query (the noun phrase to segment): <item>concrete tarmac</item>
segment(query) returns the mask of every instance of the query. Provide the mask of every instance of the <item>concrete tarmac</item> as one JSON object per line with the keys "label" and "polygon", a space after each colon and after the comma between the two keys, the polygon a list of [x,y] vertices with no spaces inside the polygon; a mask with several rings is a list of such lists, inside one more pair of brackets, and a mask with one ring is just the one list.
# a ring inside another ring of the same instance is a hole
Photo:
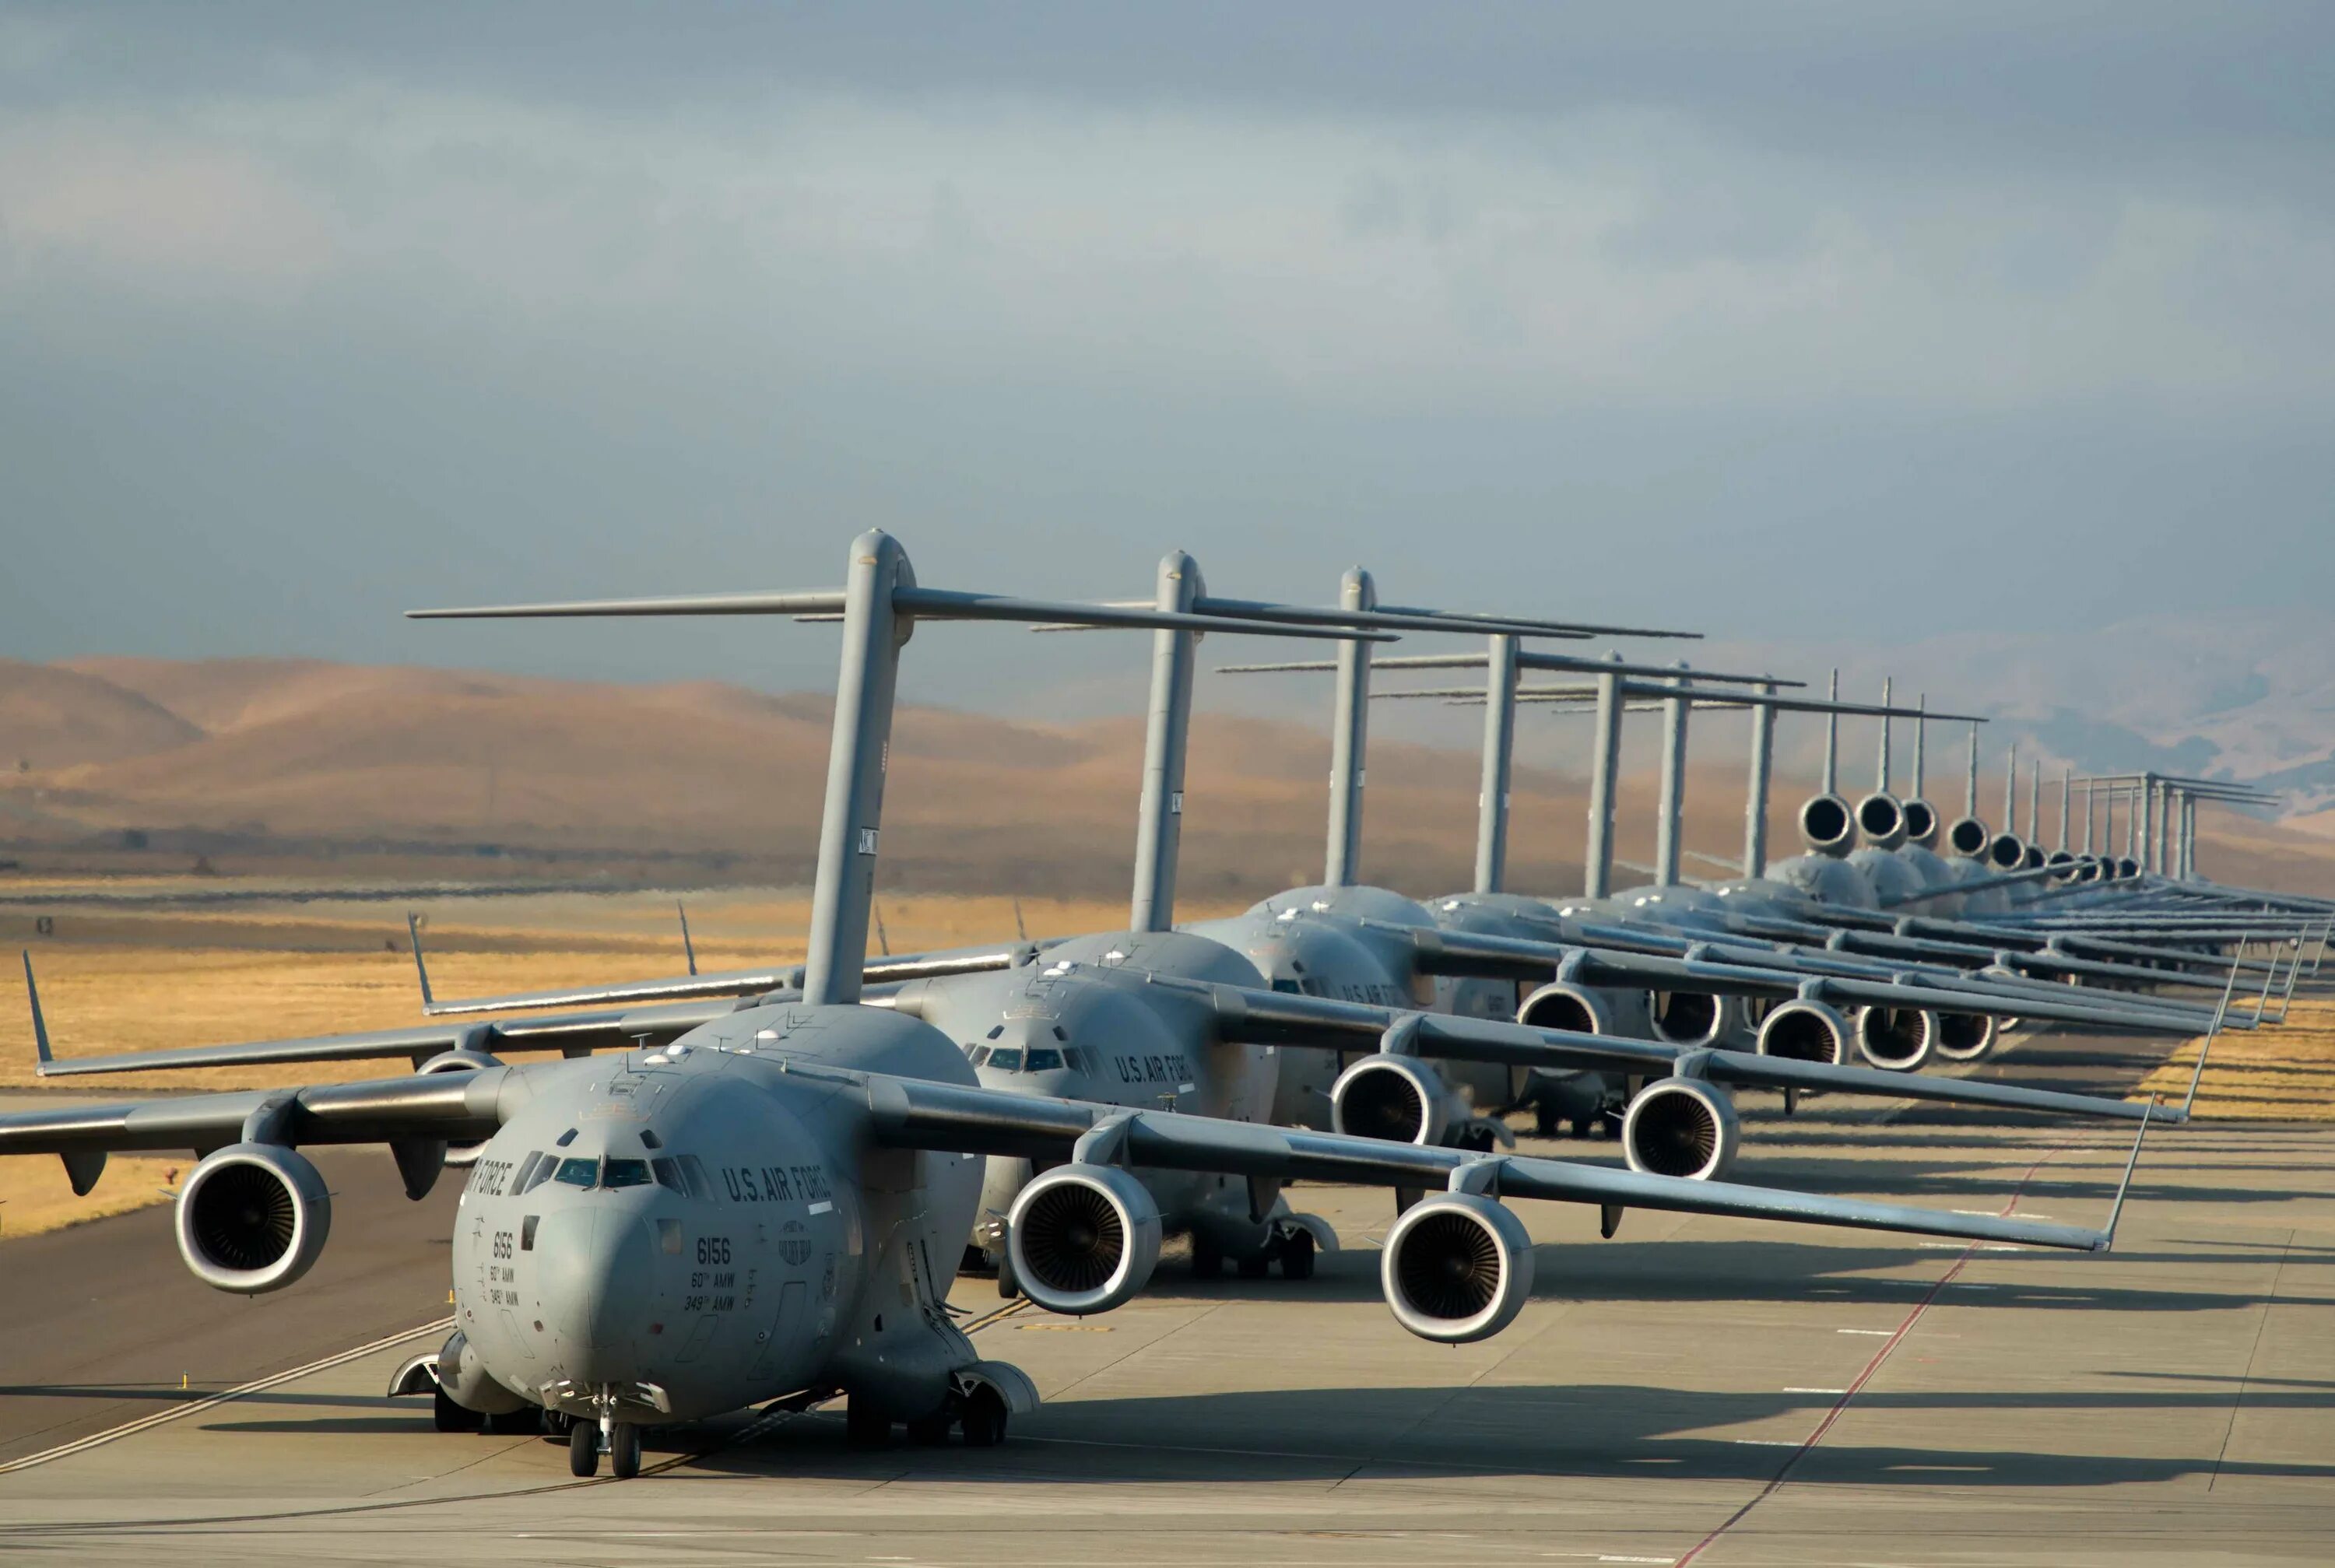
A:
{"label": "concrete tarmac", "polygon": [[[2086,1258],[1633,1211],[1611,1242],[1575,1207],[1519,1204],[1540,1247],[1536,1300],[1506,1334],[1474,1347],[1431,1347],[1396,1328],[1378,1294],[1375,1244],[1392,1215],[1386,1194],[1303,1187],[1292,1199],[1331,1217],[1348,1245],[1312,1282],[1191,1280],[1173,1257],[1138,1304],[1085,1322],[1014,1310],[976,1331],[984,1352],[1024,1366],[1048,1400],[998,1448],[846,1450],[838,1413],[739,1418],[659,1435],[641,1480],[572,1482],[560,1447],[537,1439],[435,1434],[425,1401],[382,1399],[388,1370],[442,1328],[219,1404],[180,1406],[170,1361],[218,1352],[214,1381],[298,1365],[444,1314],[444,1232],[397,1192],[385,1157],[347,1155],[333,1245],[311,1282],[254,1304],[215,1296],[186,1278],[157,1212],[9,1245],[5,1466],[160,1408],[190,1413],[0,1476],[0,1545],[26,1560],[682,1563],[752,1561],[998,1564],[1592,1563],[1797,1564],[2325,1563],[2335,1534],[2335,1128],[2211,1126],[2153,1134],[2114,1254]],[[2129,1129],[2020,1124],[1817,1103],[1793,1118],[1754,1111],[1749,1179],[2097,1224],[2129,1146]],[[2049,1037],[2023,1043],[2001,1075],[2129,1084],[2164,1048]],[[111,1302],[75,1337],[49,1299],[56,1278]],[[962,1280],[957,1300],[979,1312],[1001,1306],[988,1282]],[[1564,1142],[1539,1151],[1612,1158],[1609,1144]],[[265,1350],[238,1336],[276,1306]],[[338,1294],[330,1309],[292,1305],[307,1291]],[[160,1399],[118,1386],[169,1376]],[[358,1196],[367,1160],[384,1205]]]}

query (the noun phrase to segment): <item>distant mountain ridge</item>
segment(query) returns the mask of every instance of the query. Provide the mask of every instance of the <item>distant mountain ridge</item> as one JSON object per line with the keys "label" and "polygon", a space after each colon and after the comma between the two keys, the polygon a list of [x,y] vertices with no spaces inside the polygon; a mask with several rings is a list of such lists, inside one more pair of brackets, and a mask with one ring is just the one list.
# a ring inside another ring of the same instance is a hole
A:
{"label": "distant mountain ridge", "polygon": [[[712,681],[631,685],[461,671],[276,660],[171,661],[89,658],[54,665],[0,662],[0,836],[28,864],[182,870],[198,855],[227,870],[435,862],[439,872],[483,856],[523,873],[798,884],[809,881],[824,783],[831,702],[823,693],[769,694]],[[1056,721],[906,705],[896,721],[886,812],[886,858],[903,887],[1096,896],[1127,889],[1144,735],[1138,713]],[[1181,886],[1197,897],[1255,896],[1318,878],[1325,829],[1329,738],[1318,724],[1203,711],[1193,727]],[[1444,747],[1398,738],[1400,703],[1373,711],[1363,866],[1367,877],[1425,895],[1470,885],[1478,783],[1472,711],[1439,709]],[[1584,721],[1557,719],[1532,732],[1513,780],[1511,886],[1554,893],[1577,890],[1586,789],[1570,766]],[[1743,760],[1737,743],[1700,730],[1686,811],[1691,874],[1718,876],[1743,844]],[[2211,871],[2289,887],[2324,886],[2323,843],[2277,828],[2216,817]],[[1623,779],[1618,850],[1624,862],[1652,859],[1653,780],[1643,767]],[[1779,768],[1768,829],[1778,855],[1797,847],[1790,817],[1809,785],[1806,768]],[[1933,750],[1931,796],[1952,805],[1939,770],[1959,763]],[[1817,726],[1801,721],[1794,744],[1804,751]]]}

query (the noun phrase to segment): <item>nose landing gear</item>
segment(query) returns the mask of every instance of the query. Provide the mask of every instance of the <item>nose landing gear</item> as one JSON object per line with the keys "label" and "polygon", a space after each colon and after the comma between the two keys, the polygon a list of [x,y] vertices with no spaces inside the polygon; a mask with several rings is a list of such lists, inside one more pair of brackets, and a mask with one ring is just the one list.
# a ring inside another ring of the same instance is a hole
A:
{"label": "nose landing gear", "polygon": [[634,1478],[639,1474],[642,1458],[641,1429],[637,1424],[616,1420],[604,1415],[597,1423],[577,1419],[569,1430],[569,1459],[571,1475],[583,1479],[596,1475],[600,1455],[604,1450],[609,1455],[611,1475],[618,1480]]}

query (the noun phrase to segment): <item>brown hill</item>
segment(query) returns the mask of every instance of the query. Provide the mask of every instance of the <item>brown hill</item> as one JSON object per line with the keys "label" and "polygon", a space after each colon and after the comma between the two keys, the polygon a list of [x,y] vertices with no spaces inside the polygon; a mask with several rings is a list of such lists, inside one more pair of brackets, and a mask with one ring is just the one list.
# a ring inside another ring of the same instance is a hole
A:
{"label": "brown hill", "polygon": [[[823,789],[830,702],[821,694],[770,695],[712,682],[637,685],[312,662],[90,659],[65,667],[0,663],[0,745],[33,765],[0,779],[0,828],[27,866],[182,871],[197,853],[228,871],[390,867],[478,876],[482,853],[500,876],[799,884],[809,877]],[[1125,890],[1143,742],[1141,721],[1129,716],[1057,724],[913,706],[898,715],[887,805],[887,873],[901,887],[1104,897]],[[1194,723],[1182,887],[1196,899],[1251,897],[1318,876],[1323,850],[1328,737],[1301,724],[1206,712]],[[1423,894],[1466,886],[1472,867],[1478,769],[1468,752],[1381,740],[1371,756],[1365,863],[1372,877]],[[1577,887],[1586,792],[1565,772],[1523,767],[1515,780],[1511,885],[1562,892]],[[2289,886],[2327,886],[2324,839],[2249,823],[2223,835],[2223,874]],[[1740,765],[1698,769],[1690,791],[1689,847],[1724,858],[1740,852]],[[1624,784],[1621,854],[1650,858],[1652,780],[1639,775]],[[1779,779],[1771,841],[1789,851],[1788,815],[1807,781]],[[1723,874],[1698,860],[1689,874]]]}

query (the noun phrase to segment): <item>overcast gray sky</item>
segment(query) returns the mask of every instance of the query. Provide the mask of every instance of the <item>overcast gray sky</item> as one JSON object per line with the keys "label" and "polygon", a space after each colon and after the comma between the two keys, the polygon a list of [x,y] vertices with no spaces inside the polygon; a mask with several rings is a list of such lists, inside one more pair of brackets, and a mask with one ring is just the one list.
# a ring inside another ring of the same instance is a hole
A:
{"label": "overcast gray sky", "polygon": [[[893,528],[931,584],[1119,595],[1144,591],[1165,547],[1193,549],[1219,593],[1322,598],[1357,559],[1406,600],[1696,625],[1729,637],[1901,639],[1935,631],[2103,624],[2145,608],[2322,604],[2335,563],[2325,476],[2335,393],[2335,6],[2307,5],[1424,5],[427,6],[0,4],[0,653],[308,653],[631,676],[719,673],[780,687],[829,679],[832,636],[790,625],[412,626],[399,608],[479,599],[831,583],[857,528]],[[1025,640],[952,629],[955,656],[919,663],[918,694],[973,703],[1051,681]],[[1085,673],[1141,663],[1128,639],[1047,644]]]}

